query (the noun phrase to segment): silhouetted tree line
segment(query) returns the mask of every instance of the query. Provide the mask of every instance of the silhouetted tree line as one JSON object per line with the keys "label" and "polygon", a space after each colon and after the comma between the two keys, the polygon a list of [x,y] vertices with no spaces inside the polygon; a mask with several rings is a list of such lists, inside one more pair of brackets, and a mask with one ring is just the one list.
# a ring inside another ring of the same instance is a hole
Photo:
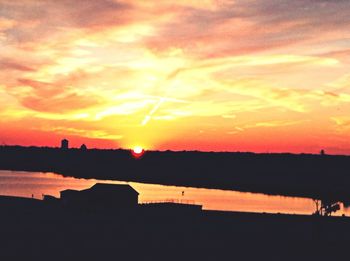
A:
{"label": "silhouetted tree line", "polygon": [[9,146],[0,146],[0,169],[53,172],[69,176],[84,178],[109,179],[150,183],[161,184],[246,191],[295,196],[302,196],[320,199],[340,200],[346,203],[350,200],[350,156],[343,156],[300,154],[268,154],[212,152],[184,151],[180,152],[166,151],[148,151],[139,159],[134,159],[129,150],[102,150],[94,149],[84,150],[74,149],[62,150],[58,148]]}

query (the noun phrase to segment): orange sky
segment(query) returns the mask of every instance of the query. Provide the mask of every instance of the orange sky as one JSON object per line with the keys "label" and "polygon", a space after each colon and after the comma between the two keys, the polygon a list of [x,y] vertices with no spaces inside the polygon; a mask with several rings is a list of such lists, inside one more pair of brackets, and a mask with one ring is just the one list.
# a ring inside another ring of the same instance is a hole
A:
{"label": "orange sky", "polygon": [[323,148],[329,153],[350,153],[350,2],[319,0],[306,1],[272,0],[249,1],[199,0],[174,1],[100,0],[55,1],[51,0],[0,0],[0,143],[9,144],[58,146],[61,138],[69,138],[73,147],[85,142],[88,147],[117,148],[128,148],[138,145],[150,149],[277,152],[318,152]]}

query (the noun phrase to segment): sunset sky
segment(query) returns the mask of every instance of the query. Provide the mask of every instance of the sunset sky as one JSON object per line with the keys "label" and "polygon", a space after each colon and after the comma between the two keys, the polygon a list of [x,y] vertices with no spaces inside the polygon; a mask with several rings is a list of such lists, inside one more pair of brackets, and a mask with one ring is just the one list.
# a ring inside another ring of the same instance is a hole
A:
{"label": "sunset sky", "polygon": [[317,153],[322,149],[331,154],[350,154],[350,0],[259,0],[198,0],[158,1],[122,0],[0,0],[0,143],[43,146],[59,146],[60,139],[68,137],[73,147],[84,143],[89,147],[112,148],[141,146],[153,150],[183,150]]}

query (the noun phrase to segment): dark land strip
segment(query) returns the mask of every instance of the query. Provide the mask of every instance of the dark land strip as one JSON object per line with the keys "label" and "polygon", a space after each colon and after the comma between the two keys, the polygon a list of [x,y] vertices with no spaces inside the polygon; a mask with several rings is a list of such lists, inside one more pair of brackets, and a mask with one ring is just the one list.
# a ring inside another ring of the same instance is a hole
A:
{"label": "dark land strip", "polygon": [[262,214],[212,211],[184,211],[159,207],[150,208],[144,204],[132,209],[122,208],[93,211],[72,209],[40,200],[9,197],[0,197],[0,227],[1,231],[0,244],[0,260],[327,260],[342,260],[347,256],[350,230],[350,222],[348,217],[327,217],[315,216]]}
{"label": "dark land strip", "polygon": [[222,153],[189,151],[178,152],[166,151],[162,152],[156,151],[147,151],[140,159],[135,159],[128,150],[104,150],[92,149],[88,150],[33,147],[3,146],[0,149],[0,169],[23,171],[53,172],[72,177],[116,180],[180,186],[243,191],[256,192],[289,196],[297,196],[336,201],[341,201],[348,205],[350,200],[350,156],[344,156],[301,154],[265,154],[243,153]]}

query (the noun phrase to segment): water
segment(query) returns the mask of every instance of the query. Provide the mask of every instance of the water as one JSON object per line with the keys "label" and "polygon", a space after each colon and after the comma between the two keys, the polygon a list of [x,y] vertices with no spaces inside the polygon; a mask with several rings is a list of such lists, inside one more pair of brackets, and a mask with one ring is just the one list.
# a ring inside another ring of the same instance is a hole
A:
{"label": "water", "polygon": [[[129,184],[139,192],[139,203],[171,201],[203,205],[203,209],[212,210],[235,211],[299,214],[312,214],[315,210],[315,204],[312,199],[296,197],[273,196],[257,193],[252,193],[212,189],[202,189],[185,187],[169,186],[142,183],[89,179],[80,179],[69,177],[64,177],[60,175],[52,173],[5,171],[0,170],[0,195],[5,195],[27,197],[33,197],[41,200],[43,195],[50,195],[58,197],[61,190],[70,189],[82,190],[90,187],[98,182],[121,184]],[[350,215],[350,210],[341,206],[341,210],[336,213],[336,215]]]}

